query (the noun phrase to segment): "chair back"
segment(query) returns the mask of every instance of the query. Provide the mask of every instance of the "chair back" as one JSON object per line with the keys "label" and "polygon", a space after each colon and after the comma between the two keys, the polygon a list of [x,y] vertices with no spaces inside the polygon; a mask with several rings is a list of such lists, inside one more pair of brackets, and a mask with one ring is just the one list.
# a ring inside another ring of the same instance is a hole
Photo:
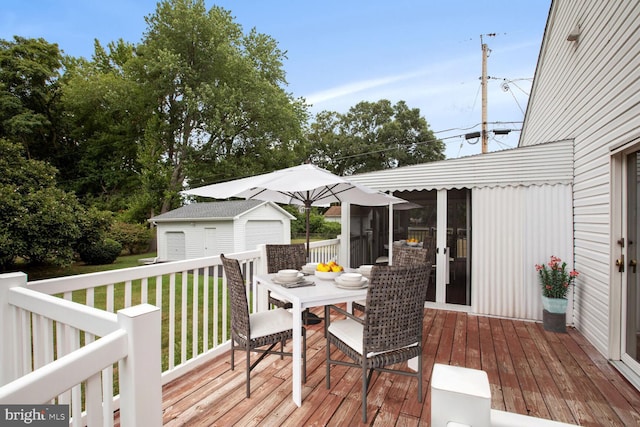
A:
{"label": "chair back", "polygon": [[431,263],[431,251],[427,248],[420,248],[404,246],[398,246],[393,248],[392,261],[392,265],[400,267],[411,266],[419,264]]}
{"label": "chair back", "polygon": [[240,265],[237,259],[226,258],[224,254],[220,254],[220,258],[223,264],[223,268],[227,279],[227,286],[230,298],[231,320],[231,331],[238,336],[247,339],[250,337],[250,332],[249,311],[247,298],[245,284]]}
{"label": "chair back", "polygon": [[307,256],[304,242],[297,244],[266,244],[267,270],[268,273],[275,273],[283,269],[295,269],[300,270],[306,263]]}
{"label": "chair back", "polygon": [[422,342],[422,323],[424,311],[424,298],[430,277],[431,263],[424,263],[407,267],[391,266],[374,266],[371,273],[365,308],[363,346],[364,354],[371,352],[379,352],[406,347],[413,344]]}

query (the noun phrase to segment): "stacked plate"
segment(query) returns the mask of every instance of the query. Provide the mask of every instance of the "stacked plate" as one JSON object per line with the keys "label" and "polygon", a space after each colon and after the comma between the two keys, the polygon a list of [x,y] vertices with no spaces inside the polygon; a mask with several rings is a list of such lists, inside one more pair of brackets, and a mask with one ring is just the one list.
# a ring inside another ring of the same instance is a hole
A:
{"label": "stacked plate", "polygon": [[286,269],[284,270],[279,270],[276,274],[273,279],[274,282],[280,284],[293,284],[304,280],[304,275],[297,270],[291,269]]}
{"label": "stacked plate", "polygon": [[339,288],[348,289],[361,289],[367,287],[368,283],[368,279],[359,273],[345,273],[333,279]]}
{"label": "stacked plate", "polygon": [[311,275],[315,274],[318,263],[308,263],[303,266],[302,267],[302,271],[304,274]]}

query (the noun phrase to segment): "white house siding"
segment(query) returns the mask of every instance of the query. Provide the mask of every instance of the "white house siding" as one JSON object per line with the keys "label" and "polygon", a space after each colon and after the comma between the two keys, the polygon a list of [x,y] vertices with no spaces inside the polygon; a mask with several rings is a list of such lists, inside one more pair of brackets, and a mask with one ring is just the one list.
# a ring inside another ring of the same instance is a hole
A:
{"label": "white house siding", "polygon": [[[632,0],[606,2],[598,0],[555,0],[552,6],[522,133],[520,145],[527,146],[562,139],[573,139],[575,146],[574,184],[573,188],[574,210],[575,266],[581,273],[576,290],[574,321],[582,333],[605,355],[609,355],[609,323],[612,255],[611,216],[613,211],[611,203],[610,148],[629,142],[640,135],[640,54],[640,2]],[[580,25],[580,36],[577,42],[566,41],[567,35],[576,25]]]}

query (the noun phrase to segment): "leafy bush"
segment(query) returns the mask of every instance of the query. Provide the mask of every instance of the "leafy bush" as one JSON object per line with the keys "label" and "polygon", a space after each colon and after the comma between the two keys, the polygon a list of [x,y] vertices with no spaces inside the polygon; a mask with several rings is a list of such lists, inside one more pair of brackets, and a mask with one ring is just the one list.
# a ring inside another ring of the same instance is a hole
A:
{"label": "leafy bush", "polygon": [[141,224],[133,224],[120,221],[116,221],[111,227],[109,234],[109,237],[115,240],[121,244],[123,248],[127,249],[129,254],[134,254],[148,251],[150,240],[152,236],[151,230]]}
{"label": "leafy bush", "polygon": [[92,265],[97,265],[110,264],[114,262],[120,254],[122,250],[122,245],[113,239],[106,238],[101,241],[88,245],[83,245],[79,250],[81,259],[86,263]]}

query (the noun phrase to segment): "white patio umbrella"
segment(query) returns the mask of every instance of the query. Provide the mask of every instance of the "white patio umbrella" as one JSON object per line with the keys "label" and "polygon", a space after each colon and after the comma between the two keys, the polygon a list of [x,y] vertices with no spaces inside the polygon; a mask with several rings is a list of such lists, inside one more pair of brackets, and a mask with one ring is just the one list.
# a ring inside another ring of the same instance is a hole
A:
{"label": "white patio umbrella", "polygon": [[365,206],[381,206],[407,202],[404,200],[350,181],[343,177],[338,176],[326,170],[310,164],[305,164],[297,166],[279,170],[273,172],[187,190],[182,194],[223,199],[234,197],[248,199],[254,199],[285,204],[301,205],[305,207],[306,215],[306,232],[307,258],[309,253],[309,213],[311,206],[327,206],[332,203],[341,203],[345,201],[354,204]]}

